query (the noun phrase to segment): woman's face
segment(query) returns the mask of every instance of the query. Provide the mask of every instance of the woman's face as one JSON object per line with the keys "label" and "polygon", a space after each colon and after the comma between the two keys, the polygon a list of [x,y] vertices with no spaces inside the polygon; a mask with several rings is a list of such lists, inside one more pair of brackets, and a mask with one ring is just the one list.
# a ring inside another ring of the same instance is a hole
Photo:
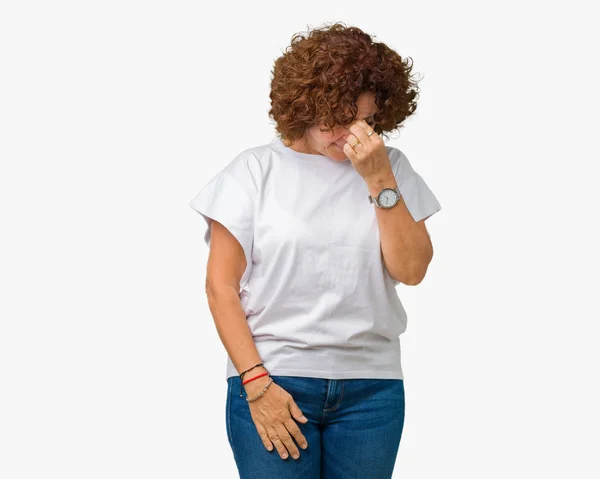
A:
{"label": "woman's face", "polygon": [[[335,126],[332,131],[321,131],[324,125],[318,125],[307,129],[304,136],[299,140],[292,144],[286,141],[283,143],[298,152],[326,156],[335,161],[349,161],[343,150],[344,145],[348,136],[352,133],[350,129],[342,126]],[[371,92],[365,92],[360,95],[357,100],[356,105],[358,109],[355,121],[364,119],[370,125],[374,124],[373,116],[377,111],[377,107],[375,103],[375,94]]]}

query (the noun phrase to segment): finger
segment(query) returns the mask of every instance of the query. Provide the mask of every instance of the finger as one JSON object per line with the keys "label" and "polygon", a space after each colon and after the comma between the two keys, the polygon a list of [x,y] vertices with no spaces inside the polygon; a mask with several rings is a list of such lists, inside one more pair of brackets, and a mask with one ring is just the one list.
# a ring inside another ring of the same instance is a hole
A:
{"label": "finger", "polygon": [[356,136],[352,133],[351,132],[346,139],[346,144],[350,145],[353,149],[356,148],[360,147],[361,143],[357,136]]}
{"label": "finger", "polygon": [[347,157],[353,162],[358,160],[358,157],[356,152],[349,143],[345,143],[343,147],[343,150]]}
{"label": "finger", "polygon": [[303,449],[306,449],[308,445],[305,437],[296,423],[292,418],[291,418],[283,422],[286,428],[295,440],[298,445]]}
{"label": "finger", "polygon": [[256,428],[259,435],[263,443],[263,444],[268,451],[272,451],[273,449],[273,445],[270,439],[266,430],[263,426],[256,425]]}
{"label": "finger", "polygon": [[284,444],[287,449],[294,459],[297,459],[299,456],[299,451],[290,434],[282,422],[276,426],[276,429],[279,434],[279,438]]}
{"label": "finger", "polygon": [[268,427],[267,430],[271,441],[274,445],[282,459],[286,459],[288,457],[288,453],[286,448],[279,436],[279,433],[272,427]]}
{"label": "finger", "polygon": [[304,423],[308,422],[308,420],[303,414],[301,410],[298,406],[293,399],[290,399],[289,406],[290,412],[293,418]]}
{"label": "finger", "polygon": [[367,123],[363,120],[361,120],[351,125],[349,129],[351,130],[354,135],[363,145],[367,145],[371,141],[371,137],[367,136],[367,131],[370,131],[371,129]]}

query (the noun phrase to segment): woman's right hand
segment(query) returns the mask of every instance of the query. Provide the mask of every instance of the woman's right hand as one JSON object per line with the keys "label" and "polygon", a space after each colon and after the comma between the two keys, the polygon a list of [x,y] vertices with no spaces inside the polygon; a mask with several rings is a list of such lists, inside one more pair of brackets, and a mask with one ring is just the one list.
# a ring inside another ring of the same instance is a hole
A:
{"label": "woman's right hand", "polygon": [[[299,458],[299,452],[292,438],[305,450],[308,445],[306,439],[294,419],[305,424],[308,420],[293,399],[291,394],[274,382],[272,382],[262,396],[255,400],[248,403],[252,419],[264,445],[268,450],[272,450],[273,444],[283,459],[288,458],[288,450],[294,459]],[[264,387],[272,379],[267,376],[245,386],[248,397],[253,397],[260,393]]]}

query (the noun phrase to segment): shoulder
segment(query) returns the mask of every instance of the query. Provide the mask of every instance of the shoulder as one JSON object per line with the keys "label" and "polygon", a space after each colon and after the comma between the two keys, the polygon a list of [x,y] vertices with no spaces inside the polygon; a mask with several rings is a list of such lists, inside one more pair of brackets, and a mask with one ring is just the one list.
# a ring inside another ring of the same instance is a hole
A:
{"label": "shoulder", "polygon": [[237,180],[246,184],[250,183],[254,190],[258,191],[265,175],[269,168],[270,162],[270,157],[273,150],[269,143],[247,148],[239,152],[226,166],[223,171],[233,177]]}

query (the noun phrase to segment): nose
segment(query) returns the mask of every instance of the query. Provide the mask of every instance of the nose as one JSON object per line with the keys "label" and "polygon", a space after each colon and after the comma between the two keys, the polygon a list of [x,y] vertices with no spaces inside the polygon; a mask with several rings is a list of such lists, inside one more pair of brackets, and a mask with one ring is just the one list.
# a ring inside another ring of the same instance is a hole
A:
{"label": "nose", "polygon": [[350,124],[346,127],[345,127],[341,125],[337,125],[335,131],[336,135],[335,137],[339,140],[346,142],[348,137],[352,132],[349,128]]}

